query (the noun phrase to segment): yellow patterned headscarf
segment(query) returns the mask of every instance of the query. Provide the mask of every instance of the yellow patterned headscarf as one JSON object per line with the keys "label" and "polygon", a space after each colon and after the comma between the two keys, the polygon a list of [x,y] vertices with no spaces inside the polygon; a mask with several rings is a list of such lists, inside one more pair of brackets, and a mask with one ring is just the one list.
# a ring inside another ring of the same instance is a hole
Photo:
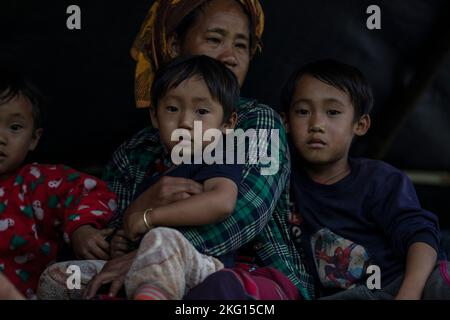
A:
{"label": "yellow patterned headscarf", "polygon": [[[137,63],[135,74],[135,94],[136,104],[138,108],[145,108],[150,106],[150,92],[155,72],[159,66],[161,62],[166,62],[169,58],[168,46],[169,38],[183,19],[185,17],[195,9],[208,0],[156,0],[151,7],[144,21],[131,49],[131,55]],[[250,54],[251,58],[258,50],[261,50],[261,39],[264,27],[264,13],[258,0],[237,0],[244,6],[251,21],[255,38],[250,49]]]}

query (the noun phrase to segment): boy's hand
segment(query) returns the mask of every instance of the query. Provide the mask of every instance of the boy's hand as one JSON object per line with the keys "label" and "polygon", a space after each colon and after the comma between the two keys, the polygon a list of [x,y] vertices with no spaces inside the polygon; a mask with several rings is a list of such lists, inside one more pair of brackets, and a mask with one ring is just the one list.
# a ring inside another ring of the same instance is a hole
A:
{"label": "boy's hand", "polygon": [[189,198],[191,195],[198,194],[203,192],[203,185],[195,181],[188,179],[176,177],[164,176],[135,199],[130,205],[126,211],[131,213],[136,211],[145,210],[149,208],[155,208],[166,205]]}
{"label": "boy's hand", "polygon": [[126,212],[123,219],[124,234],[126,238],[132,241],[138,240],[139,236],[147,232],[148,228],[145,225],[143,217],[145,211],[136,211],[134,212]]}
{"label": "boy's hand", "polygon": [[110,250],[111,259],[113,259],[124,255],[129,252],[129,240],[126,238],[125,233],[123,229],[117,231],[111,239]]}
{"label": "boy's hand", "polygon": [[412,300],[421,299],[424,287],[436,263],[437,253],[435,249],[425,242],[413,242],[408,249],[407,253],[405,274],[400,288],[395,298],[397,300]]}
{"label": "boy's hand", "polygon": [[111,229],[107,229],[99,230],[89,225],[83,225],[77,229],[73,232],[71,241],[74,253],[77,257],[82,259],[101,260],[109,260],[109,243],[105,239],[105,237],[111,234],[113,230]]}

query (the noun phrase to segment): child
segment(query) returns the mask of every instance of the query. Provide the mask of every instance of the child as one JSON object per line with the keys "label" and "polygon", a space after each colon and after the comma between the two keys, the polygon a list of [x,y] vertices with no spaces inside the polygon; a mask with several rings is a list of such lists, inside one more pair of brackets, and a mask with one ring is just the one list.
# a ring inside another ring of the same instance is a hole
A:
{"label": "child", "polygon": [[[153,126],[159,129],[161,140],[168,156],[173,157],[173,150],[176,145],[183,147],[180,153],[185,153],[183,159],[188,159],[190,163],[184,163],[170,168],[164,175],[192,179],[203,184],[204,188],[202,193],[193,197],[165,206],[153,209],[151,213],[152,224],[160,226],[176,226],[203,225],[219,222],[228,216],[234,211],[239,183],[242,177],[242,165],[236,163],[230,164],[225,164],[225,152],[223,152],[223,164],[205,164],[203,157],[200,164],[194,164],[194,121],[201,123],[202,135],[209,129],[217,129],[224,133],[226,129],[234,128],[236,121],[234,106],[237,102],[239,97],[239,87],[232,73],[219,62],[205,56],[195,56],[175,60],[156,74],[152,90],[153,107],[150,112]],[[135,239],[138,234],[144,234],[147,230],[143,218],[126,219],[138,223],[129,225],[126,230],[130,239]],[[146,190],[161,177],[157,175],[144,180],[136,197]],[[172,141],[172,135],[176,129],[182,129],[189,134],[189,138],[182,141]],[[202,152],[211,141],[202,141]],[[221,141],[225,145],[225,138]]]}
{"label": "child", "polygon": [[[411,181],[402,172],[383,162],[361,158],[351,158],[348,154],[353,139],[366,133],[370,126],[370,112],[373,102],[371,89],[361,73],[355,68],[336,61],[325,60],[306,65],[291,76],[283,91],[282,102],[287,129],[291,138],[293,155],[292,190],[296,207],[291,220],[293,233],[306,258],[310,271],[315,277],[319,294],[330,299],[393,299],[450,298],[450,289],[445,261],[440,268],[435,268],[439,242],[438,220],[435,215],[421,208]],[[381,273],[381,283],[369,277],[378,266]],[[370,290],[366,284],[373,284],[378,290]]]}
{"label": "child", "polygon": [[[171,232],[165,228],[152,228],[163,226],[171,227],[196,226],[216,223],[228,217],[234,210],[237,198],[239,184],[242,177],[242,164],[207,164],[202,160],[201,164],[184,163],[170,168],[164,175],[191,179],[203,184],[203,192],[190,196],[185,199],[145,211],[132,212],[124,218],[125,233],[130,240],[149,232],[143,241],[125,284],[128,295],[140,299],[155,298],[145,292],[157,292],[161,296],[172,299],[180,299],[184,295],[186,287],[190,288],[202,281],[209,274],[224,267],[222,263],[231,264],[232,257],[219,257],[221,261],[215,258],[191,253],[196,251],[180,233]],[[151,94],[153,102],[151,112],[152,124],[159,129],[161,140],[168,154],[172,152],[179,141],[170,141],[175,129],[184,129],[194,138],[194,121],[202,122],[202,134],[209,129],[217,129],[224,133],[226,129],[234,128],[236,121],[235,105],[239,97],[239,85],[233,73],[220,62],[205,56],[196,56],[176,59],[165,67],[159,69],[155,77]],[[150,248],[158,238],[156,230],[165,234],[161,236],[162,245],[177,242],[175,246],[180,251],[167,260],[158,257],[159,248]],[[202,150],[194,150],[194,140],[189,140],[180,142],[184,159],[193,159],[195,152],[203,151],[211,142],[202,142]],[[143,182],[140,190],[145,191],[162,176],[156,175]],[[171,260],[181,260],[184,267],[179,270],[172,269],[174,264]],[[164,275],[157,271],[161,269],[171,270]],[[180,285],[182,290],[173,290]],[[155,262],[160,258],[160,264]],[[223,151],[224,161],[226,152]]]}
{"label": "child", "polygon": [[63,239],[71,244],[78,258],[93,259],[108,259],[108,244],[103,239],[110,231],[101,229],[106,225],[116,206],[115,195],[109,191],[105,184],[97,179],[62,165],[23,164],[28,152],[36,148],[43,130],[40,125],[39,94],[33,86],[19,76],[6,70],[0,70],[0,271],[17,287],[20,292],[29,298],[33,298],[41,272],[57,257],[59,247]]}

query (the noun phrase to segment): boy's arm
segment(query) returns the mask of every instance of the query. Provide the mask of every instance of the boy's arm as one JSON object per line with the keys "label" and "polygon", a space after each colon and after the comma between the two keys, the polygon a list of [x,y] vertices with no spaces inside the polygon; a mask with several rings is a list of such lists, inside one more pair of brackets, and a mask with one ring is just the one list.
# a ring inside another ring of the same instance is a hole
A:
{"label": "boy's arm", "polygon": [[58,165],[49,167],[41,166],[42,175],[46,177],[46,192],[49,196],[45,210],[49,210],[58,216],[57,219],[63,222],[64,232],[64,240],[70,243],[77,257],[89,259],[109,259],[108,251],[109,245],[104,239],[111,231],[109,230],[98,230],[104,228],[107,224],[116,208],[116,198],[113,192],[110,191],[104,182],[92,176],[77,171],[65,166]]}
{"label": "boy's arm", "polygon": [[438,220],[436,215],[422,208],[418,199],[413,185],[410,179],[402,172],[395,170],[383,179],[383,183],[374,194],[373,201],[373,206],[371,212],[372,216],[390,239],[394,252],[398,255],[406,258],[408,251],[412,244],[419,242],[426,243],[437,251],[439,244],[439,229]]}
{"label": "boy's arm", "polygon": [[[286,236],[287,230],[284,225],[287,218],[283,215],[288,212],[288,200],[284,199],[280,206],[275,210],[278,201],[288,186],[290,170],[289,153],[284,129],[281,119],[277,113],[270,108],[259,104],[254,108],[240,107],[248,110],[244,112],[240,111],[238,119],[238,128],[245,130],[253,128],[257,132],[264,129],[269,131],[274,129],[279,131],[272,132],[278,138],[276,150],[279,156],[276,163],[280,168],[275,174],[261,175],[261,169],[266,166],[260,163],[252,164],[247,157],[243,172],[243,178],[239,186],[239,194],[235,209],[231,216],[226,219],[226,223],[221,223],[193,228],[184,227],[180,230],[187,239],[198,249],[207,254],[215,256],[223,255],[238,249],[251,241],[266,228],[267,224],[272,223],[267,235],[276,240]],[[268,150],[271,150],[272,140],[269,134],[266,138]],[[276,266],[284,269],[284,262]],[[287,260],[293,259],[290,255]],[[297,254],[292,251],[292,255]]]}
{"label": "boy's arm", "polygon": [[423,289],[429,276],[434,268],[436,262],[437,256],[435,249],[426,243],[422,242],[416,242],[411,245],[408,250],[406,262],[406,269],[404,279],[395,299],[399,300],[404,299],[408,300],[421,299]]}
{"label": "boy's arm", "polygon": [[69,168],[66,172],[67,178],[65,179],[66,186],[60,190],[59,194],[61,203],[64,208],[63,213],[65,232],[70,239],[75,231],[82,226],[89,225],[97,229],[102,229],[106,227],[117,207],[116,197],[114,193],[110,191],[104,182],[94,177],[81,173]]}
{"label": "boy's arm", "polygon": [[[168,226],[172,227],[181,226],[196,226],[217,223],[230,215],[234,210],[237,198],[238,188],[235,182],[227,178],[219,177],[206,180],[204,183],[204,192],[192,196],[186,199],[182,200],[160,207],[154,208],[150,215],[152,225],[157,226]],[[148,231],[144,223],[142,210],[133,212],[126,212],[124,221],[125,232],[130,239],[135,240],[139,235]]]}
{"label": "boy's arm", "polygon": [[439,247],[439,229],[437,216],[432,213],[422,208],[421,207],[411,180],[401,172],[396,170],[387,175],[383,181],[384,183],[373,199],[374,205],[372,212],[373,217],[383,229],[385,233],[390,239],[393,250],[398,256],[405,257],[405,273],[403,282],[396,298],[399,299],[420,299],[423,288],[436,262],[437,251]]}

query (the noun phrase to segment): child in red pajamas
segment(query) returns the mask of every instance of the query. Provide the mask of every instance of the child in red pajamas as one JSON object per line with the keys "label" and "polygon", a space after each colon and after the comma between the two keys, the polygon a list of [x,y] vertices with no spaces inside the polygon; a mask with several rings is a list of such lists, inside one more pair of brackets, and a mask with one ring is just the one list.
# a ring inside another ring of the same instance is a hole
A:
{"label": "child in red pajamas", "polygon": [[108,259],[109,246],[104,239],[110,230],[101,230],[107,223],[116,207],[115,196],[102,181],[62,165],[23,164],[27,153],[35,149],[42,133],[39,121],[38,95],[34,87],[13,73],[0,70],[0,270],[27,298],[32,298],[37,287],[40,274],[56,258],[59,247],[63,239],[72,245],[74,252],[79,258],[90,259]]}

